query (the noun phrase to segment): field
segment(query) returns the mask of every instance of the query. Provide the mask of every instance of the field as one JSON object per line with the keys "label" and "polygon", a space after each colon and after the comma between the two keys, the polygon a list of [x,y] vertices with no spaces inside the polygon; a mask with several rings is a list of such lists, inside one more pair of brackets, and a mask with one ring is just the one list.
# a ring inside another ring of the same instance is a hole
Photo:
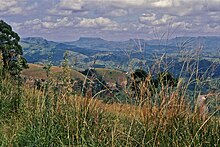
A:
{"label": "field", "polygon": [[[45,70],[43,65],[35,64],[29,64],[29,68],[22,71],[22,75],[27,77],[31,77],[41,79],[46,79],[47,77],[47,75],[46,70]],[[51,74],[52,72],[52,77],[54,77],[54,78],[58,76],[62,73],[62,68],[57,66],[52,66],[50,69]],[[70,75],[74,78],[78,78],[83,80],[84,79],[84,75],[79,72],[75,70],[71,70]]]}
{"label": "field", "polygon": [[[100,100],[73,94],[67,90],[61,91],[53,89],[53,84],[48,80],[43,90],[39,90],[21,85],[16,81],[8,79],[1,79],[0,88],[0,142],[1,146],[216,146],[220,146],[220,137],[219,133],[220,127],[220,117],[216,115],[219,111],[219,107],[215,107],[212,112],[205,115],[201,114],[198,109],[192,109],[187,100],[187,95],[183,95],[185,87],[179,87],[171,92],[164,105],[153,105],[147,102],[143,105],[134,105],[114,103],[112,104],[105,104]],[[30,65],[30,70],[22,73],[30,77],[34,75],[39,78],[45,77],[47,73],[43,74],[42,66],[36,65]],[[50,72],[62,72],[62,68],[52,67]],[[220,95],[215,95],[211,97],[218,102]]]}

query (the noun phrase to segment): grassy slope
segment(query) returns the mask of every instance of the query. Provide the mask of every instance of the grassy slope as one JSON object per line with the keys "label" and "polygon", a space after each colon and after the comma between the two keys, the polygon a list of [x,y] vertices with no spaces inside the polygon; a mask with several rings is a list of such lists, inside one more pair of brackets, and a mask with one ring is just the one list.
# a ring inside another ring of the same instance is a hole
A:
{"label": "grassy slope", "polygon": [[177,111],[167,109],[162,110],[154,109],[149,110],[146,106],[142,108],[135,106],[115,104],[110,105],[101,103],[101,101],[94,99],[83,98],[78,96],[71,96],[67,93],[59,96],[51,91],[42,92],[31,89],[21,89],[20,98],[21,102],[18,112],[12,112],[13,108],[11,104],[14,100],[14,96],[18,95],[16,88],[12,84],[3,82],[5,83],[0,87],[8,87],[1,90],[0,137],[0,145],[5,146],[166,146],[219,146],[219,136],[218,132],[220,128],[220,124],[219,119],[213,117],[203,120],[198,117],[188,109],[183,109],[180,107],[176,107]]}
{"label": "grassy slope", "polygon": [[[26,69],[22,71],[22,75],[30,77],[42,79],[46,79],[47,78],[46,71],[42,68],[44,67],[43,65],[35,64],[29,64],[29,69]],[[52,76],[56,76],[60,74],[61,72],[62,74],[62,68],[61,68],[57,66],[52,66],[50,70],[50,71],[52,74]],[[75,70],[71,70],[71,72],[70,73],[72,78],[78,78],[82,80],[85,78],[84,75],[79,72]]]}
{"label": "grassy slope", "polygon": [[[117,70],[109,69],[97,68],[97,73],[107,82],[113,83],[117,82],[121,85],[125,85],[127,80],[126,78],[126,74],[122,72]],[[46,71],[42,68],[44,67],[43,65],[35,64],[29,64],[29,69],[26,69],[22,71],[22,75],[24,76],[36,78],[41,79],[45,79],[47,78]],[[53,77],[57,76],[60,74],[62,74],[62,68],[57,66],[52,66],[50,70],[51,72]],[[85,76],[79,72],[75,70],[71,70],[71,77],[74,78],[78,78],[82,80],[86,79],[85,78]]]}
{"label": "grassy slope", "polygon": [[[211,115],[211,114],[204,119],[199,118],[197,113],[192,112],[188,106],[184,101],[179,102],[174,100],[170,100],[161,108],[155,106],[151,108],[147,104],[142,107],[127,105],[129,104],[104,104],[100,101],[96,99],[84,98],[67,92],[61,93],[50,88],[42,92],[34,89],[15,86],[16,82],[4,80],[0,82],[0,145],[3,146],[166,146],[219,146],[220,142],[219,138],[220,122],[219,118]],[[31,65],[31,67],[26,75],[38,75],[40,78],[46,76],[41,73],[43,71],[42,66],[36,65]],[[60,72],[60,68],[54,67],[50,70]],[[174,90],[173,96],[178,100],[182,99],[176,95]],[[15,112],[15,104],[19,102],[17,112]]]}
{"label": "grassy slope", "polygon": [[126,74],[124,72],[117,70],[112,69],[96,68],[97,73],[101,76],[103,77],[103,79],[107,82],[113,83],[117,82],[122,85],[123,85],[123,83],[127,81]]}

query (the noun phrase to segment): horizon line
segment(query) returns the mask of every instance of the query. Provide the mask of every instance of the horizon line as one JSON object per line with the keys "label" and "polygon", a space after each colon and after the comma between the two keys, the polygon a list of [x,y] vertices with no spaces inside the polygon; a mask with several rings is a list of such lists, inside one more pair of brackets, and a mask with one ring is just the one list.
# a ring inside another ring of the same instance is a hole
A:
{"label": "horizon line", "polygon": [[113,40],[105,39],[104,37],[94,36],[81,36],[77,38],[79,39],[73,40],[75,39],[71,40],[65,40],[67,41],[63,40],[63,41],[48,39],[47,37],[39,36],[32,36],[20,37],[21,39],[32,38],[41,38],[47,40],[47,41],[60,42],[64,43],[65,42],[69,42],[78,41],[83,38],[92,39],[101,39],[105,41],[108,41],[119,42],[133,40],[143,40],[147,41],[154,40],[165,40],[169,39],[167,40],[178,38],[192,38],[207,37],[220,37],[220,35],[200,35],[190,36],[190,35],[188,36],[181,35],[177,36],[168,38],[163,37],[165,38],[154,38],[150,39],[142,38],[133,38],[117,40]]}

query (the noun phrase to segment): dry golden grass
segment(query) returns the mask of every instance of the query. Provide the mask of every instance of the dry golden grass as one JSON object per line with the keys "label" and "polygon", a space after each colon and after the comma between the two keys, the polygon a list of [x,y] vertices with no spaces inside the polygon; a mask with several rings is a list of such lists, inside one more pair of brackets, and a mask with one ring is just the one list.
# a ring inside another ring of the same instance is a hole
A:
{"label": "dry golden grass", "polygon": [[[20,87],[22,92],[19,99],[22,101],[20,109],[21,113],[12,117],[6,117],[7,122],[2,117],[1,119],[5,121],[0,128],[0,144],[3,146],[11,146],[15,145],[20,146],[88,146],[88,144],[92,146],[138,146],[201,146],[209,144],[215,145],[219,143],[218,138],[220,136],[216,133],[219,128],[219,119],[211,116],[205,120],[197,119],[196,115],[189,108],[184,107],[188,103],[175,101],[179,96],[175,94],[176,90],[170,95],[166,97],[167,101],[161,106],[148,106],[147,103],[141,106],[115,103],[111,104],[104,103],[100,100],[89,97],[83,97],[67,91],[64,92],[54,91],[53,86],[48,79],[48,87],[41,91],[33,88]],[[6,101],[2,107],[7,113],[7,109],[12,107],[5,105],[8,100],[8,94],[16,95],[17,91],[13,91],[13,85],[9,82],[3,81],[2,87],[6,87],[2,92],[2,102]],[[29,72],[25,73],[31,76],[32,71],[43,71],[43,66],[37,65],[30,65]],[[59,73],[61,68],[56,67],[52,67],[50,71]],[[46,71],[41,75],[36,75],[42,77],[46,75]],[[4,117],[9,114],[2,114]]]}
{"label": "dry golden grass", "polygon": [[[29,65],[29,69],[26,69],[22,71],[22,75],[24,76],[36,78],[43,79],[47,79],[47,75],[45,70],[43,69],[44,67],[43,65],[35,64],[27,64]],[[62,73],[63,69],[57,66],[52,66],[50,70],[51,74],[52,72],[52,77],[55,77]],[[86,77],[85,76],[79,72],[75,70],[71,70],[70,73],[72,78],[78,78],[82,80]]]}
{"label": "dry golden grass", "polygon": [[[98,75],[102,76],[105,81],[109,83],[114,83],[116,82],[120,84],[121,85],[126,85],[127,79],[125,73],[121,72],[121,71],[109,69],[98,68],[96,69],[98,74]],[[29,69],[25,69],[22,71],[22,75],[27,77],[31,77],[41,79],[47,79],[47,75],[43,65],[37,64],[27,64],[29,65]],[[63,69],[60,67],[56,66],[52,66],[50,69],[51,76],[54,77],[60,76],[61,73],[62,75]],[[78,78],[82,80],[86,79],[85,78],[85,76],[81,73],[75,70],[71,69],[70,72],[70,74],[71,78],[75,79]]]}
{"label": "dry golden grass", "polygon": [[105,81],[107,82],[114,83],[116,82],[121,85],[126,85],[127,79],[126,74],[123,72],[118,70],[110,69],[100,68],[96,68],[97,73],[101,76],[102,76]]}
{"label": "dry golden grass", "polygon": [[[136,119],[144,119],[148,116],[154,117],[155,116],[160,113],[164,113],[162,111],[155,107],[151,108],[149,108],[146,106],[138,106],[127,104],[122,104],[118,103],[108,104],[102,102],[102,100],[95,99],[88,97],[90,98],[85,98],[78,96],[77,97],[77,102],[81,105],[83,105],[87,107],[91,105],[96,109],[101,109],[106,112],[111,113],[118,116],[126,117]],[[99,75],[103,77],[106,81],[107,82],[111,82],[116,81],[120,84],[127,81],[125,73],[116,70],[106,69],[98,68],[100,69],[96,69]],[[27,69],[23,70],[22,75],[29,77],[46,79],[47,78],[46,71],[42,68],[44,67],[43,65],[35,64],[29,64],[29,69]],[[56,66],[52,66],[50,70],[51,74],[52,72],[52,77],[55,77],[62,73],[62,68]],[[79,78],[83,80],[85,79],[85,76],[79,72],[74,70],[70,71],[72,79],[73,78]],[[67,96],[63,95],[62,98],[73,100],[75,99],[74,96],[70,96],[66,97]],[[172,108],[170,110],[165,113],[169,113],[169,111],[173,112]],[[35,95],[29,94],[30,95],[34,96]],[[29,92],[31,91],[26,91]]]}

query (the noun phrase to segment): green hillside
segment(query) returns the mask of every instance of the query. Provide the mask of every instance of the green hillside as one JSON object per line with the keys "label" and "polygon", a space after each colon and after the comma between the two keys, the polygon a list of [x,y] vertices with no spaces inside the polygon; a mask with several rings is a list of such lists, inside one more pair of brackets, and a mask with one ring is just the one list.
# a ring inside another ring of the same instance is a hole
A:
{"label": "green hillside", "polygon": [[[175,73],[178,77],[182,65],[185,60],[195,57],[189,57],[197,55],[198,49],[200,49],[200,60],[202,60],[201,64],[204,65],[205,61],[206,67],[210,67],[213,64],[220,64],[219,45],[220,37],[205,37],[179,37],[168,40],[155,40],[131,39],[127,41],[107,41],[100,38],[80,38],[79,40],[71,42],[62,42],[64,43],[49,41],[43,38],[39,38],[31,37],[22,39],[20,43],[23,47],[24,52],[24,56],[28,61],[30,63],[39,63],[43,64],[49,61],[54,65],[59,66],[63,59],[63,56],[67,51],[68,53],[69,64],[78,70],[84,70],[94,66],[94,62],[96,67],[104,67],[110,69],[117,69],[125,71],[129,71],[132,66],[132,69],[136,69],[144,65],[148,67],[152,67],[159,60],[163,57],[163,63],[168,64],[173,69],[169,68],[170,72]],[[216,75],[220,76],[220,69],[219,67],[214,71]],[[165,69],[167,65],[164,65],[164,68],[162,65],[161,70]],[[208,70],[204,69],[202,65],[199,69]]]}

